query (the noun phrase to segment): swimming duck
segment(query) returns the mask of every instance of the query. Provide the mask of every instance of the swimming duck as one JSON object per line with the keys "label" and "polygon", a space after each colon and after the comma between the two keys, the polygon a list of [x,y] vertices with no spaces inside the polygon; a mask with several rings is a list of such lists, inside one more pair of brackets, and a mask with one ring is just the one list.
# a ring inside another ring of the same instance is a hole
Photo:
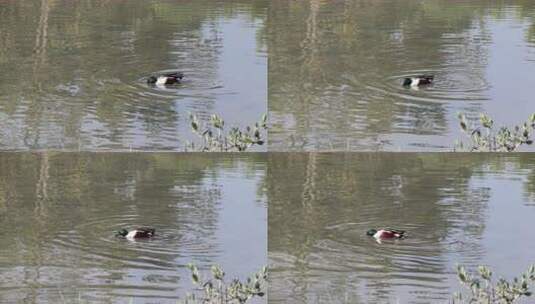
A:
{"label": "swimming duck", "polygon": [[166,73],[156,76],[152,75],[147,78],[147,83],[149,84],[162,85],[167,85],[176,84],[180,83],[180,82],[184,76],[185,75],[181,72],[174,72],[170,73]]}
{"label": "swimming duck", "polygon": [[126,237],[128,239],[149,238],[153,237],[155,232],[155,229],[146,227],[140,227],[142,228],[137,228],[133,230],[129,231],[126,229],[122,229],[118,231],[117,232],[116,236]]}
{"label": "swimming duck", "polygon": [[401,230],[389,229],[382,229],[378,230],[374,229],[371,229],[367,231],[367,235],[373,237],[377,240],[388,239],[400,239],[404,237],[405,231]]}
{"label": "swimming duck", "polygon": [[433,83],[434,77],[434,75],[417,75],[419,76],[408,77],[404,79],[403,86],[408,87],[417,87],[425,85],[429,85]]}

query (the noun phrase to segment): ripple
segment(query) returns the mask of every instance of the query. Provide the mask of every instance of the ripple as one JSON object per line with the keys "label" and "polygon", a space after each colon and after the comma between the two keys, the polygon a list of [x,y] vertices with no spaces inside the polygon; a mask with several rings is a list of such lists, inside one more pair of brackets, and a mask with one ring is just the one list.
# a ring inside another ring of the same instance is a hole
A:
{"label": "ripple", "polygon": [[[490,87],[487,81],[481,76],[468,75],[462,70],[456,71],[452,69],[445,69],[441,71],[421,70],[407,71],[398,75],[390,77],[385,80],[386,85],[384,89],[372,88],[404,100],[437,103],[445,103],[453,101],[480,101],[487,100],[485,94]],[[428,74],[435,75],[435,80],[433,84],[428,86],[417,88],[406,88],[401,85],[403,78],[410,77],[423,74]]]}

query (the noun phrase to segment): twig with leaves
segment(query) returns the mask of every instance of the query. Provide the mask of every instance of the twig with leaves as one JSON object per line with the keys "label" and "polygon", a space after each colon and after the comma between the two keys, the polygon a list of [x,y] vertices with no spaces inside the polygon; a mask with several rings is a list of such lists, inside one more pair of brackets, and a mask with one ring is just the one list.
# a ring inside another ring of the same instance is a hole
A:
{"label": "twig with leaves", "polygon": [[197,267],[193,264],[186,265],[191,272],[191,277],[193,282],[196,286],[200,287],[199,291],[203,291],[196,294],[189,294],[183,302],[185,304],[207,303],[214,304],[240,304],[245,303],[254,297],[264,297],[267,287],[267,267],[264,266],[261,270],[249,277],[243,282],[237,279],[232,280],[229,284],[225,280],[225,274],[221,267],[215,265],[211,267],[212,278],[206,280],[202,278]]}
{"label": "twig with leaves", "polygon": [[507,304],[514,303],[519,299],[523,297],[530,297],[532,293],[529,288],[535,281],[535,265],[532,265],[529,269],[518,278],[515,278],[510,282],[502,278],[494,283],[492,279],[492,271],[487,266],[479,266],[478,270],[480,278],[469,274],[464,267],[458,265],[457,270],[458,277],[462,285],[468,287],[471,293],[465,298],[460,292],[454,295],[453,303],[469,303],[486,304],[505,303]]}
{"label": "twig with leaves", "polygon": [[261,119],[252,126],[247,126],[243,129],[236,127],[232,127],[227,133],[225,130],[225,121],[219,116],[215,114],[211,115],[208,126],[202,126],[196,115],[190,114],[190,119],[192,132],[196,134],[201,139],[201,143],[196,146],[193,142],[187,145],[186,150],[190,149],[194,151],[211,152],[228,152],[237,151],[242,152],[254,145],[262,145],[266,142],[263,138],[263,131],[267,130],[267,116],[264,114]]}
{"label": "twig with leaves", "polygon": [[502,127],[496,131],[494,128],[494,121],[488,116],[484,114],[480,115],[479,120],[480,126],[470,126],[465,115],[461,113],[458,116],[460,123],[461,130],[469,137],[469,143],[465,144],[461,141],[456,142],[456,150],[475,152],[475,151],[486,152],[511,152],[516,150],[522,145],[531,145],[533,142],[531,136],[535,128],[535,114],[532,114],[527,121],[512,128]]}

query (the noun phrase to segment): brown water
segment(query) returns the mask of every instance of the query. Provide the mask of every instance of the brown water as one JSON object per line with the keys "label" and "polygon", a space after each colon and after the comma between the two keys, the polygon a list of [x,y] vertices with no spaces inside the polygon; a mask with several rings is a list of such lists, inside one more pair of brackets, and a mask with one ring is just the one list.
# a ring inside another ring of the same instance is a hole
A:
{"label": "brown water", "polygon": [[[18,150],[37,149],[90,150],[181,150],[191,137],[189,126],[189,111],[205,119],[212,113],[220,114],[229,126],[243,126],[256,122],[267,110],[267,61],[264,28],[268,0],[241,1],[203,0],[169,1],[42,0],[37,1],[0,0],[0,118],[0,149]],[[160,88],[147,86],[146,77],[150,74],[169,70],[179,70],[187,74],[184,83],[176,87]]]}
{"label": "brown water", "polygon": [[[183,265],[195,261],[204,271],[213,264],[221,265],[230,279],[236,277],[244,278],[267,263],[267,206],[263,184],[266,170],[266,156],[252,153],[245,156],[229,154],[225,155],[106,153],[91,154],[55,153],[2,153],[0,157],[0,303],[174,303],[192,287],[190,275]],[[122,227],[131,228],[140,225],[151,225],[157,230],[154,239],[133,242],[114,237],[114,232]]]}
{"label": "brown water", "polygon": [[[524,271],[535,262],[535,244],[533,237],[535,210],[535,155],[523,154],[500,155],[440,154],[342,154],[270,154],[267,180],[269,208],[268,215],[268,256],[270,263],[269,303],[449,303],[452,293],[460,289],[455,272],[456,265],[461,264],[473,270],[476,265],[490,265],[496,275],[510,279]],[[399,241],[378,243],[366,235],[367,229],[387,226],[407,230],[408,238]]]}
{"label": "brown water", "polygon": [[[535,2],[526,0],[500,1],[465,0],[461,1],[439,0],[420,1],[410,0],[317,0],[297,1],[277,0],[271,2],[268,15],[268,105],[272,127],[269,134],[269,151],[334,150],[451,151],[456,139],[462,138],[456,114],[461,111],[474,118],[482,112],[492,115],[497,125],[511,125],[523,123],[530,113],[534,112],[535,79],[532,75],[535,68]],[[434,86],[419,90],[406,89],[401,86],[402,77],[421,73],[433,73],[436,77]]]}

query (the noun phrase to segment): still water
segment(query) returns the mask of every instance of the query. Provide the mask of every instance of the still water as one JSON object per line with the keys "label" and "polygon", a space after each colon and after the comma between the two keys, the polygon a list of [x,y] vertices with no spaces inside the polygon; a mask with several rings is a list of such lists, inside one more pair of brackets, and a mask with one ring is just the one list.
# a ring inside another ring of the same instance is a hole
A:
{"label": "still water", "polygon": [[[461,1],[439,0],[420,1],[412,0],[336,0],[332,1],[318,0],[296,1],[278,0],[271,2],[268,15],[268,40],[269,73],[268,104],[272,127],[270,131],[270,151],[331,150],[451,151],[456,139],[462,138],[456,114],[460,111],[475,119],[481,112],[491,115],[498,126],[524,123],[530,113],[534,112],[535,79],[532,75],[535,68],[535,1],[498,1],[466,0]],[[406,89],[401,86],[403,77],[423,73],[435,74],[435,84],[425,89]]]}
{"label": "still water", "polygon": [[[221,115],[229,126],[243,126],[255,123],[267,110],[267,61],[264,28],[268,0],[243,1],[197,0],[175,1],[142,1],[68,0],[12,1],[0,1],[0,118],[0,148],[14,150],[41,149],[81,150],[182,150],[186,141],[192,139],[189,127],[189,111],[206,120],[212,112]],[[181,70],[186,76],[182,85],[160,88],[147,86],[145,78],[151,74],[171,70]]]}
{"label": "still water", "polygon": [[[244,278],[260,269],[267,262],[267,206],[264,187],[266,165],[265,156],[257,154],[239,155],[149,154],[123,153],[74,154],[68,153],[0,154],[0,303],[174,303],[192,287],[189,271],[183,266],[193,261],[205,271],[213,264],[221,265],[230,279],[237,277]],[[115,237],[114,232],[122,228],[132,228],[141,225],[153,226],[157,231],[153,239],[133,242]]]}
{"label": "still water", "polygon": [[[524,271],[535,262],[535,243],[533,239],[535,208],[535,156],[526,154],[499,155],[437,154],[280,154],[269,157],[268,177],[268,255],[270,266],[269,303],[449,303],[452,293],[460,289],[455,272],[457,263],[473,270],[476,265],[490,265],[496,275],[510,279]],[[388,226],[406,230],[409,237],[400,241],[378,243],[366,235],[367,229]]]}

